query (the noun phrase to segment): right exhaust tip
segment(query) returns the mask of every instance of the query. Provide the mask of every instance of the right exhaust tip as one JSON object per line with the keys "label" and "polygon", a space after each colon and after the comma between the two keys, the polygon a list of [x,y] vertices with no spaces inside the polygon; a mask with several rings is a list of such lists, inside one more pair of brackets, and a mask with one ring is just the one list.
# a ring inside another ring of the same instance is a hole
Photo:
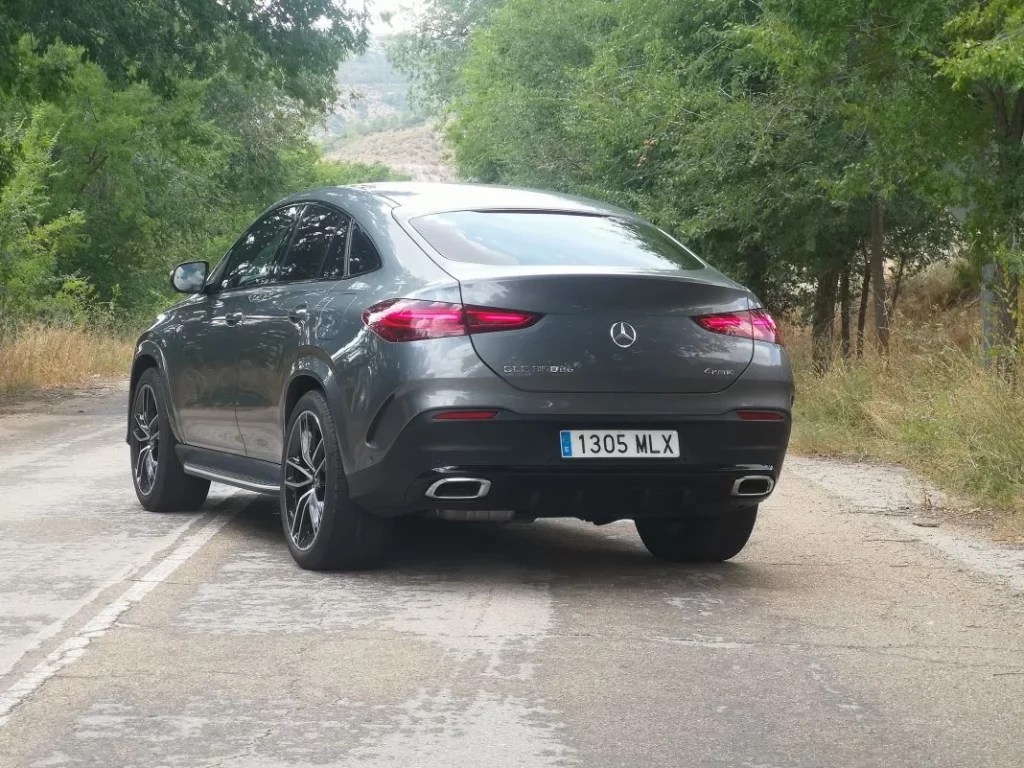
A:
{"label": "right exhaust tip", "polygon": [[480,478],[458,477],[442,478],[435,482],[428,488],[425,495],[429,498],[435,500],[466,501],[482,499],[489,493],[491,485],[490,481]]}
{"label": "right exhaust tip", "polygon": [[732,489],[732,495],[736,497],[764,497],[769,495],[774,489],[775,481],[771,476],[765,475],[750,475],[737,479],[734,483]]}

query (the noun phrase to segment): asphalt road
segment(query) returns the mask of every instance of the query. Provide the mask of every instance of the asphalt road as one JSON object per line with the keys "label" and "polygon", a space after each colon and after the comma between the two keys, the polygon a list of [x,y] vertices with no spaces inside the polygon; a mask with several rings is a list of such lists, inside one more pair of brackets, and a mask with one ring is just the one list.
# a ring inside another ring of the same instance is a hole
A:
{"label": "asphalt road", "polygon": [[713,567],[668,567],[650,559],[629,523],[598,527],[570,521],[494,528],[423,523],[405,530],[389,569],[363,574],[314,574],[298,570],[287,553],[273,503],[219,487],[202,513],[165,515],[145,513],[133,499],[123,436],[123,392],[41,401],[0,414],[0,766],[350,768],[695,766],[779,768],[877,766],[1024,766],[1024,598],[1015,590],[958,565],[922,541],[894,529],[883,515],[852,511],[793,471],[784,476],[746,551],[732,563]]}

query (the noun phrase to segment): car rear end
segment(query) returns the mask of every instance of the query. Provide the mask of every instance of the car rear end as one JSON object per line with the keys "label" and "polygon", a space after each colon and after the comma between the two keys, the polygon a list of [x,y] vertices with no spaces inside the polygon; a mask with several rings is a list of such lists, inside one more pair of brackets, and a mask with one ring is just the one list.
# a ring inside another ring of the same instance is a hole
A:
{"label": "car rear end", "polygon": [[386,368],[402,370],[366,429],[364,458],[348,477],[353,499],[378,513],[395,515],[428,510],[453,519],[486,520],[570,515],[599,522],[628,518],[705,515],[754,505],[772,492],[788,445],[793,388],[788,360],[772,320],[747,290],[708,267],[685,248],[649,224],[616,211],[512,209],[407,211],[394,211],[405,232],[459,287],[439,300],[439,291],[390,296],[366,308],[362,319]]}

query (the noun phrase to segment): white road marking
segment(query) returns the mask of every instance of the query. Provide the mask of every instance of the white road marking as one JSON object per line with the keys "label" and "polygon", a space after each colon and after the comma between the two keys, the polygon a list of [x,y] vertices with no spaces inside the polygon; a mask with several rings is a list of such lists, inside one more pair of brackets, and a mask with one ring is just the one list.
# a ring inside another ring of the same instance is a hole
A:
{"label": "white road marking", "polygon": [[195,518],[163,535],[137,560],[103,581],[79,600],[60,618],[46,625],[38,631],[20,648],[6,658],[0,657],[0,677],[10,672],[26,654],[36,649],[45,641],[59,634],[68,621],[100,597],[104,591],[132,577],[148,566],[156,555],[175,543],[188,529],[194,526],[199,518]]}
{"label": "white road marking", "polygon": [[184,541],[140,579],[134,583],[117,599],[104,608],[82,627],[79,632],[67,640],[33,669],[10,687],[0,698],[0,727],[6,725],[11,711],[61,670],[83,656],[90,643],[106,634],[121,615],[146,596],[207,543],[243,508],[250,503],[248,499],[235,504],[220,514],[213,513],[211,521],[194,533],[185,537]]}
{"label": "white road marking", "polygon": [[11,458],[6,459],[0,459],[0,471],[5,472],[25,466],[52,455],[65,451],[74,444],[102,437],[117,431],[126,431],[126,425],[110,426],[80,435],[72,439],[50,445],[46,448],[27,452],[21,452]]}

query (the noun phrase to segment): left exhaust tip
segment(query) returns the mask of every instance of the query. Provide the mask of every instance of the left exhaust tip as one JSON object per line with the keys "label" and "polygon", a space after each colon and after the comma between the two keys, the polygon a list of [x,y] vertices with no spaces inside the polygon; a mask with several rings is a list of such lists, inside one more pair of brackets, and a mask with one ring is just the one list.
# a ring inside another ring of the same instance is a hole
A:
{"label": "left exhaust tip", "polygon": [[481,499],[487,496],[491,487],[490,481],[481,478],[453,477],[438,480],[429,486],[425,494],[429,499],[451,501],[467,501]]}

